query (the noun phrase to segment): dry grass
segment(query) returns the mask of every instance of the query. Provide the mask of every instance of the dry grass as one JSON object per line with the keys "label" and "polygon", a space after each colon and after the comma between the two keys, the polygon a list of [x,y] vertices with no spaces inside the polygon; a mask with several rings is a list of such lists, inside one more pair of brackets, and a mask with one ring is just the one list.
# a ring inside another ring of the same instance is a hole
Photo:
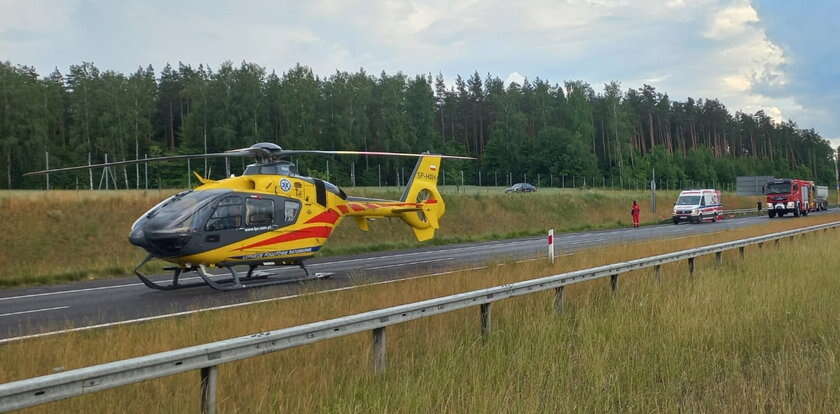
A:
{"label": "dry grass", "polygon": [[[652,284],[649,271],[623,276],[620,296],[610,296],[606,280],[569,287],[567,312],[560,317],[551,316],[551,295],[547,293],[505,301],[494,306],[494,334],[487,344],[479,341],[477,309],[464,310],[388,328],[390,368],[384,377],[372,377],[369,368],[370,335],[355,335],[222,366],[219,392],[221,412],[400,412],[693,411],[821,411],[836,406],[839,373],[835,356],[840,349],[838,284],[834,269],[840,268],[836,232],[783,242],[779,248],[748,249],[746,264],[728,254],[720,271],[711,269],[712,258],[698,259],[698,272],[689,280],[683,263],[664,267],[664,284]],[[834,220],[836,215],[782,221],[709,235],[620,246],[609,246],[568,256],[552,266],[543,263],[497,266],[484,270],[313,295],[249,307],[8,344],[0,349],[0,382],[49,373],[56,368],[67,369],[273,329],[571,270]],[[31,410],[35,412],[196,412],[198,373],[190,373],[59,402]]]}
{"label": "dry grass", "polygon": [[128,232],[132,222],[144,212],[169,194],[168,192],[148,191],[114,191],[110,192],[70,191],[30,192],[16,191],[12,192],[0,192],[0,209],[4,218],[0,222],[0,234],[4,235],[0,244],[0,287],[27,284],[45,283],[92,278],[116,274],[126,274],[143,256],[143,252],[127,242]]}
{"label": "dry grass", "polygon": [[[38,284],[125,275],[145,256],[144,251],[127,243],[128,230],[134,220],[149,208],[174,191],[0,191],[0,234],[7,236],[0,239],[0,287]],[[649,195],[644,192],[597,190],[569,190],[553,189],[532,194],[509,194],[483,189],[446,195],[447,211],[437,238],[430,243],[445,243],[506,238],[542,233],[549,228],[565,231],[605,228],[629,225],[629,207],[633,199],[641,200],[642,212],[648,211]],[[327,244],[323,254],[347,254],[357,252],[419,246],[408,227],[399,220],[381,220],[372,224],[370,233],[359,231],[351,220],[342,223]],[[643,213],[643,221],[650,222],[669,217],[671,204],[677,193],[660,191],[658,201],[660,216],[655,218]],[[399,199],[400,193],[395,190],[372,188],[349,189],[350,194]],[[755,204],[751,198],[726,196],[727,208],[749,207]]]}

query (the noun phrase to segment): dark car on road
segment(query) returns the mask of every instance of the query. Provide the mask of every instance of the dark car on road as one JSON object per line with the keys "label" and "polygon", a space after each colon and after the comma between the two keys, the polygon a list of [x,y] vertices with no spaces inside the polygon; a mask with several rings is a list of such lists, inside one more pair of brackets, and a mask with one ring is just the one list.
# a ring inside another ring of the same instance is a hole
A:
{"label": "dark car on road", "polygon": [[505,193],[514,192],[534,192],[537,190],[536,187],[530,184],[526,183],[517,183],[512,186],[508,188],[505,189]]}

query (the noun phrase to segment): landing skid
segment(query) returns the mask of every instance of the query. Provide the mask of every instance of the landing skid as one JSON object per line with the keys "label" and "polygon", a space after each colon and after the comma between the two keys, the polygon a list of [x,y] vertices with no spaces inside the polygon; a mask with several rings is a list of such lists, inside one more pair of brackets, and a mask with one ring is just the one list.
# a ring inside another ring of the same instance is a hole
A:
{"label": "landing skid", "polygon": [[[306,276],[298,277],[275,278],[277,272],[272,272],[268,270],[257,270],[259,265],[251,264],[246,274],[242,276],[231,266],[222,266],[230,273],[230,277],[209,273],[204,265],[187,268],[178,267],[166,268],[173,271],[172,281],[168,284],[163,284],[153,281],[141,273],[139,269],[154,257],[149,255],[135,267],[134,272],[141,281],[149,288],[166,291],[205,286],[221,291],[230,291],[265,286],[293,283],[298,283],[313,280],[329,278],[333,273],[310,273],[302,262],[296,263],[304,272]],[[181,275],[194,270],[201,281],[182,283]]]}

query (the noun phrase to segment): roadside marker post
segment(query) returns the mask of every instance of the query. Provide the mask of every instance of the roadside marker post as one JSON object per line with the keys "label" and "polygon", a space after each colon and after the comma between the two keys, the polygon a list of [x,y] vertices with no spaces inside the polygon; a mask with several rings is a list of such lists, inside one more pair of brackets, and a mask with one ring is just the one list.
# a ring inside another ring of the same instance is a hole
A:
{"label": "roadside marker post", "polygon": [[547,242],[548,244],[548,256],[551,263],[554,264],[555,260],[554,237],[554,229],[550,229],[548,232]]}

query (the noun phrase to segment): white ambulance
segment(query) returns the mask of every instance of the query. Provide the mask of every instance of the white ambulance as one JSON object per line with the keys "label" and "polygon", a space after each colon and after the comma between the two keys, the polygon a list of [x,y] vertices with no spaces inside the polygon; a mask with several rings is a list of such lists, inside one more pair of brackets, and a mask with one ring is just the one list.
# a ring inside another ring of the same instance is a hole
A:
{"label": "white ambulance", "polygon": [[713,189],[701,189],[697,190],[689,190],[681,192],[673,208],[673,213],[672,217],[675,225],[681,222],[699,223],[705,221],[710,221],[715,222],[722,218],[722,209],[720,192]]}

